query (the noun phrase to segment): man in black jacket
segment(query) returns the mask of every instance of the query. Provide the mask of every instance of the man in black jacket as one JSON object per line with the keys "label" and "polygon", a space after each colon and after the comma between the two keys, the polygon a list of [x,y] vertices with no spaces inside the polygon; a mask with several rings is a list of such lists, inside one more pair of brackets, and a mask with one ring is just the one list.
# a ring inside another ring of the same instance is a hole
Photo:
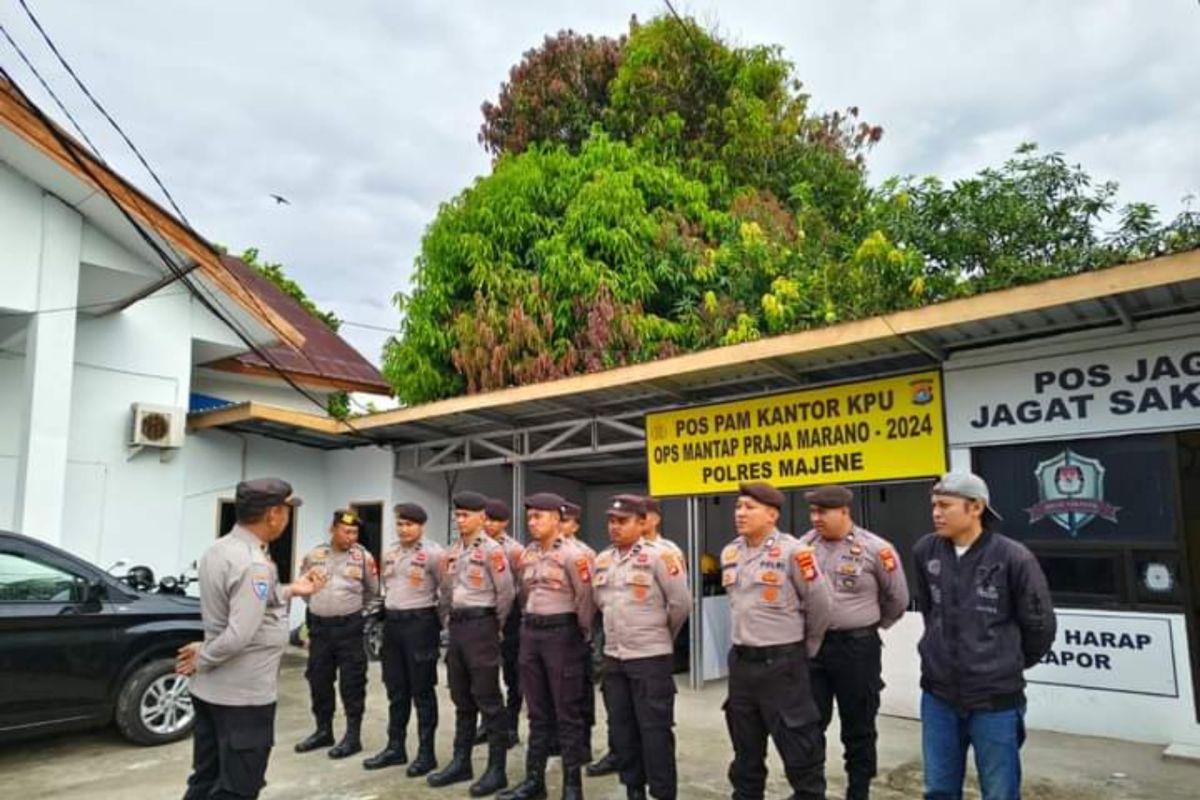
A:
{"label": "man in black jacket", "polygon": [[926,625],[920,644],[922,700],[921,713],[926,800],[961,800],[968,746],[974,748],[983,800],[1019,800],[1021,777],[1019,750],[1024,738],[1024,670],[1036,664],[1053,644],[1056,623],[1046,579],[1036,559],[1024,546],[991,530],[1000,517],[990,506],[988,487],[981,477],[970,473],[947,473],[932,489],[932,514],[936,533],[924,536],[913,549],[917,575],[916,598]]}

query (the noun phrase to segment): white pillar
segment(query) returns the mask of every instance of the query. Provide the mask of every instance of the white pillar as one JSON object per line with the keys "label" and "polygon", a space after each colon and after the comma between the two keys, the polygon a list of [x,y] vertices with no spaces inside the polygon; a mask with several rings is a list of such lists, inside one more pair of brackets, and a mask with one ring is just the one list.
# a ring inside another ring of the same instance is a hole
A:
{"label": "white pillar", "polygon": [[41,253],[38,268],[37,310],[30,320],[26,341],[24,391],[25,411],[20,431],[14,518],[15,530],[51,543],[61,543],[70,424],[77,313],[67,309],[77,304],[83,222],[77,212],[49,194],[43,196]]}

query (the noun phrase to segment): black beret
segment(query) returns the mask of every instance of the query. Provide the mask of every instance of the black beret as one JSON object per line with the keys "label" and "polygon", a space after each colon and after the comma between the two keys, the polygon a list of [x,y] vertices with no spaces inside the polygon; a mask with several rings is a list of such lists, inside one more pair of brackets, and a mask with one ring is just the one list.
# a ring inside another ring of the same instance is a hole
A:
{"label": "black beret", "polygon": [[297,507],[302,506],[302,500],[294,495],[291,485],[286,481],[275,478],[266,478],[238,482],[235,494],[235,505],[238,510],[244,512],[253,512],[264,511],[275,506],[286,505]]}
{"label": "black beret", "polygon": [[786,497],[776,488],[765,482],[740,483],[739,490],[739,495],[751,497],[758,502],[781,510]]}
{"label": "black beret", "polygon": [[643,499],[648,513],[656,513],[661,515],[661,504],[659,500],[650,496],[644,496]]}
{"label": "black beret", "polygon": [[487,499],[484,495],[477,492],[469,491],[464,491],[455,494],[452,499],[454,508],[475,512],[484,511],[487,503]]}
{"label": "black beret", "polygon": [[556,511],[562,514],[564,505],[566,501],[558,494],[547,492],[542,492],[527,496],[524,500],[524,505],[527,510],[535,510]]}
{"label": "black beret", "polygon": [[564,519],[567,519],[579,521],[582,517],[582,509],[579,505],[569,501],[564,501],[562,508],[562,515]]}
{"label": "black beret", "polygon": [[333,517],[332,524],[339,524],[356,527],[361,527],[361,519],[355,510],[349,509],[340,509],[334,512]]}
{"label": "black beret", "polygon": [[408,502],[403,502],[395,505],[394,510],[395,516],[399,519],[410,521],[422,525],[427,522],[428,516],[425,510],[419,504]]}
{"label": "black beret", "polygon": [[508,521],[511,517],[511,512],[507,503],[500,499],[496,498],[489,498],[486,503],[485,510],[487,518],[496,521]]}
{"label": "black beret", "polygon": [[631,494],[618,494],[611,497],[607,510],[607,515],[637,516],[644,517],[647,512],[645,500],[642,496]]}
{"label": "black beret", "polygon": [[810,506],[815,506],[823,508],[839,508],[852,506],[854,495],[850,489],[839,485],[827,485],[805,492],[805,498]]}

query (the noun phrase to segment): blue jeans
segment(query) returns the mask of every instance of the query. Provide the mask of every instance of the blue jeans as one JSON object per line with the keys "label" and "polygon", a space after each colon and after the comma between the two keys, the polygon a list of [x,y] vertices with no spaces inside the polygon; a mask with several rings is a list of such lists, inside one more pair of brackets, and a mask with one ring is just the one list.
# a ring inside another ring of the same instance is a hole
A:
{"label": "blue jeans", "polygon": [[924,691],[921,704],[922,743],[924,766],[925,800],[961,800],[968,747],[973,747],[983,800],[1020,800],[1021,771],[1019,751],[1025,737],[1023,718],[1024,707],[1001,711],[975,711],[961,714],[950,705]]}

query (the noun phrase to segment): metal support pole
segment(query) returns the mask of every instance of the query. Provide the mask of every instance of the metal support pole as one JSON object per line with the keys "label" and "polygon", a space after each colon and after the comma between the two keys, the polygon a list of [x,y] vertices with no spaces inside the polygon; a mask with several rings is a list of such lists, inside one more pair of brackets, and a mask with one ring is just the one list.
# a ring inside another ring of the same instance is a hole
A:
{"label": "metal support pole", "polygon": [[525,464],[521,461],[517,461],[512,464],[512,493],[511,504],[512,514],[511,533],[520,542],[526,541],[523,507],[523,502],[525,491]]}
{"label": "metal support pole", "polygon": [[691,585],[693,605],[690,622],[689,677],[691,690],[701,690],[703,686],[703,577],[701,571],[701,499],[697,497],[689,497],[686,501],[687,538],[689,563],[688,574]]}

